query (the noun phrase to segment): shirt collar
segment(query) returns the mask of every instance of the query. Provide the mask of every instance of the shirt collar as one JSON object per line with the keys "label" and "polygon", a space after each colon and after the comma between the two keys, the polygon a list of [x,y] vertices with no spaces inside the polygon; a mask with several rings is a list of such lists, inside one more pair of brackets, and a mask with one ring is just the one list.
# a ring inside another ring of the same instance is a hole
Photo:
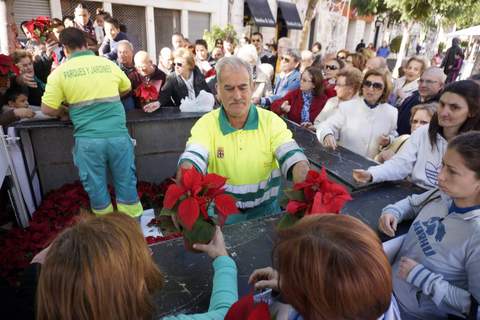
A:
{"label": "shirt collar", "polygon": [[253,105],[251,105],[249,111],[246,123],[242,129],[237,129],[231,126],[224,110],[223,106],[220,108],[219,117],[220,130],[222,131],[223,135],[226,135],[234,132],[238,130],[254,130],[258,129],[258,113],[257,108]]}
{"label": "shirt collar", "polygon": [[371,109],[372,109],[376,108],[379,104],[380,103],[372,104],[374,105],[368,103],[364,98],[364,100],[365,104]]}
{"label": "shirt collar", "polygon": [[80,56],[91,55],[95,55],[93,51],[89,50],[83,50],[81,51],[77,51],[71,54],[69,58],[70,59],[75,58]]}
{"label": "shirt collar", "polygon": [[476,210],[480,209],[480,205],[479,205],[467,207],[460,208],[462,207],[457,207],[453,200],[449,208],[449,214],[452,213],[463,214]]}

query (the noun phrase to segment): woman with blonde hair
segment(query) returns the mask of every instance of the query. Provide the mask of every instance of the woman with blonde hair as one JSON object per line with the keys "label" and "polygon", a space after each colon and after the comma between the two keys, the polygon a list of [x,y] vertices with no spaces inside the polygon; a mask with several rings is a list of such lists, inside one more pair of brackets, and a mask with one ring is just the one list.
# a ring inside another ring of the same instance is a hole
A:
{"label": "woman with blonde hair", "polygon": [[173,52],[174,66],[174,71],[167,78],[165,85],[163,86],[159,96],[159,100],[161,107],[168,106],[180,107],[182,99],[187,97],[192,100],[196,98],[202,90],[203,90],[209,93],[211,92],[200,69],[195,64],[195,59],[193,54],[187,49],[183,48],[179,48]]}
{"label": "woman with blonde hair", "polygon": [[391,81],[388,71],[375,69],[367,71],[363,78],[360,97],[343,102],[339,104],[338,111],[325,121],[317,125],[316,129],[317,137],[324,147],[335,149],[337,144],[361,155],[373,159],[379,151],[379,146],[387,146],[396,135],[396,127],[398,114],[397,109],[386,102],[391,90]]}
{"label": "woman with blonde hair", "polygon": [[[130,217],[121,213],[112,213],[80,222],[65,231],[56,238],[46,253],[40,273],[36,299],[37,320],[65,319],[88,320],[103,320],[107,319],[124,320],[152,319],[155,313],[153,294],[163,286],[163,275],[153,260],[138,223]],[[201,315],[170,317],[170,319],[222,319],[230,306],[237,298],[236,265],[228,256],[221,231],[217,229],[213,241],[207,245],[194,245],[195,249],[205,252],[213,259],[213,267],[215,271],[209,312]]]}

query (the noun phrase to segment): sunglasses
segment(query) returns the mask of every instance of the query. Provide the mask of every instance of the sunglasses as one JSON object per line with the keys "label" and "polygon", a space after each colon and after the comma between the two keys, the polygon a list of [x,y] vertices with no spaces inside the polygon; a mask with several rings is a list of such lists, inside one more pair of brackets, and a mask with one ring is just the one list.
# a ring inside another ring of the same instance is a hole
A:
{"label": "sunglasses", "polygon": [[336,57],[341,60],[345,60],[346,58],[346,56],[341,55]]}
{"label": "sunglasses", "polygon": [[335,71],[333,70],[337,70],[339,68],[335,65],[327,65],[326,64],[325,69]]}
{"label": "sunglasses", "polygon": [[384,87],[382,83],[369,81],[370,80],[367,80],[363,82],[363,86],[365,87],[372,88],[376,90],[380,90]]}
{"label": "sunglasses", "polygon": [[285,61],[287,63],[291,62],[290,61],[290,59],[286,57],[281,57],[280,59],[281,61]]}
{"label": "sunglasses", "polygon": [[183,64],[178,62],[176,62],[175,64],[174,62],[174,66],[181,67],[183,66]]}

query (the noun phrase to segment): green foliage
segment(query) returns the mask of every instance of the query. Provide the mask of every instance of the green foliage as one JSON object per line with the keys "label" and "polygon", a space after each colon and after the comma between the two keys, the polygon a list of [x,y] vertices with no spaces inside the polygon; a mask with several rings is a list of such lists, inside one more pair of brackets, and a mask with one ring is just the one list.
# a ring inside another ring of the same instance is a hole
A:
{"label": "green foliage", "polygon": [[300,220],[300,219],[298,216],[287,213],[284,213],[282,217],[279,221],[277,225],[277,229],[280,230],[293,226],[296,222]]}
{"label": "green foliage", "polygon": [[444,42],[440,42],[438,45],[438,50],[439,48],[440,52],[444,52],[446,47],[446,44]]}
{"label": "green foliage", "polygon": [[235,30],[234,29],[233,25],[229,24],[224,28],[222,29],[220,26],[216,25],[211,28],[211,31],[205,30],[203,37],[203,39],[208,42],[207,43],[209,48],[213,48],[215,43],[216,38],[217,39],[225,39],[228,37],[235,39],[237,39],[237,34]]}
{"label": "green foliage", "polygon": [[391,52],[398,53],[400,49],[401,43],[403,37],[399,35],[393,39],[392,40],[390,44],[390,48]]}
{"label": "green foliage", "polygon": [[183,229],[183,236],[192,244],[197,243],[201,243],[205,244],[210,242],[214,236],[215,230],[215,226],[210,222],[202,219],[198,219],[193,226],[192,230]]}

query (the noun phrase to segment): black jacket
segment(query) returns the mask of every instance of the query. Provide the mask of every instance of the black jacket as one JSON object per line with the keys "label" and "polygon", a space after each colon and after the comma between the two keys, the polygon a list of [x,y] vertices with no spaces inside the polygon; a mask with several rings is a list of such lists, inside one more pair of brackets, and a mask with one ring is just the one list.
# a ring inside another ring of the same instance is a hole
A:
{"label": "black jacket", "polygon": [[421,102],[420,95],[417,89],[410,97],[406,98],[403,102],[398,108],[397,131],[399,135],[407,134],[411,134],[411,126],[410,121],[411,113],[411,109],[415,106],[422,103],[438,102],[440,94],[438,94],[432,97],[426,101]]}
{"label": "black jacket", "polygon": [[[163,107],[166,106],[172,106],[179,107],[182,99],[188,96],[188,90],[182,78],[174,72],[167,76],[166,82],[161,91],[159,98],[160,105]],[[194,84],[195,96],[198,96],[201,90],[211,93],[211,91],[206,82],[204,77],[199,69],[196,66],[193,71],[193,80]]]}

